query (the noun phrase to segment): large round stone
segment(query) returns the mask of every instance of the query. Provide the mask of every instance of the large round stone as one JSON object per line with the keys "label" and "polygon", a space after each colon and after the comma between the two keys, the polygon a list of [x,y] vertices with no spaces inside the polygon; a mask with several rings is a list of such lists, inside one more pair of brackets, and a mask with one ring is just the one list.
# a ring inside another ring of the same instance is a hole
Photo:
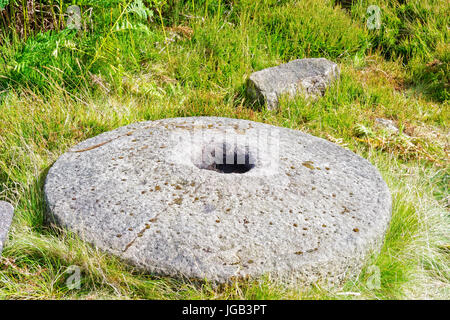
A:
{"label": "large round stone", "polygon": [[368,255],[379,250],[391,217],[391,198],[388,188],[378,172],[368,161],[353,153],[325,140],[294,130],[243,120],[213,117],[193,117],[168,119],[137,123],[98,135],[79,144],[60,157],[50,169],[45,184],[45,195],[51,217],[60,224],[76,232],[84,239],[152,273],[224,282],[235,277],[270,275],[276,279],[305,283],[321,281],[334,283],[358,272]]}

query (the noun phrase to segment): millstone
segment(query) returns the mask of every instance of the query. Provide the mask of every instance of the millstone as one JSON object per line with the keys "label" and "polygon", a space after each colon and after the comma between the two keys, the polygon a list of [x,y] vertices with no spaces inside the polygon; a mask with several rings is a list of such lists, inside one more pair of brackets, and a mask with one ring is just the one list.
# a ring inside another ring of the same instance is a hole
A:
{"label": "millstone", "polygon": [[14,210],[13,206],[9,203],[8,202],[0,201],[0,254],[1,254],[4,244],[7,238],[8,232],[13,218]]}
{"label": "millstone", "polygon": [[131,124],[84,141],[63,154],[49,170],[44,189],[50,217],[59,224],[79,234],[82,238],[140,268],[152,273],[222,282],[241,277],[257,277],[268,274],[273,278],[291,283],[338,282],[359,271],[368,255],[378,251],[391,217],[391,197],[388,189],[377,170],[365,159],[328,141],[294,130],[243,120],[212,117],[193,117],[168,119]]}

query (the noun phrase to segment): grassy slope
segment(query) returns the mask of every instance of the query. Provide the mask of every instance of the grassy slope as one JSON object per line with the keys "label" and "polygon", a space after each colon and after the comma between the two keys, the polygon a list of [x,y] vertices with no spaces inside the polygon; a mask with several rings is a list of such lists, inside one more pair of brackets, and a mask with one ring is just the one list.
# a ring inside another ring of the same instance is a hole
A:
{"label": "grassy slope", "polygon": [[[386,51],[370,49],[370,31],[364,29],[364,21],[341,9],[326,1],[278,2],[274,1],[242,1],[231,7],[225,2],[208,1],[209,7],[199,1],[193,5],[189,0],[163,12],[165,29],[161,27],[155,10],[155,22],[148,28],[136,32],[107,23],[102,36],[90,52],[88,44],[96,42],[81,35],[44,35],[44,46],[34,39],[44,56],[35,57],[31,66],[19,68],[21,55],[34,51],[14,41],[2,48],[2,55],[9,58],[1,66],[8,80],[0,83],[10,88],[2,94],[0,105],[0,198],[13,202],[17,209],[9,240],[0,262],[0,298],[244,298],[257,299],[314,298],[355,298],[338,292],[359,292],[358,298],[450,298],[448,184],[448,100],[437,102],[432,95],[423,94],[410,84],[415,71],[396,57],[387,56]],[[369,159],[381,172],[393,194],[393,217],[382,252],[370,260],[358,278],[346,283],[340,288],[286,288],[267,279],[215,288],[211,285],[151,276],[134,271],[116,259],[97,250],[66,231],[52,228],[44,224],[44,206],[41,188],[46,171],[55,160],[72,145],[94,135],[137,121],[192,115],[212,115],[249,119],[305,131],[342,145]],[[246,77],[252,72],[290,59],[323,56],[339,62],[342,72],[341,80],[318,101],[284,101],[279,111],[269,111],[249,105],[243,93]],[[69,265],[81,266],[83,283],[80,290],[69,290],[64,282],[70,274],[64,273]],[[377,127],[374,120],[378,117],[390,118],[397,122],[403,134],[391,134]],[[373,275],[373,264],[380,269],[381,289],[368,288]],[[55,67],[44,69],[38,62],[42,60]],[[59,39],[58,54],[52,58],[48,51],[53,52]]]}

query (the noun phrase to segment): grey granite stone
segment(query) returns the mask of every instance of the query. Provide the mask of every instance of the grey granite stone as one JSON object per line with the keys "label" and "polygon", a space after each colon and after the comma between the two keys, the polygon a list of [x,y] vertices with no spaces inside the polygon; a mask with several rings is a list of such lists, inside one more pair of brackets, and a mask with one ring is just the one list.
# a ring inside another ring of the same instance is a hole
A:
{"label": "grey granite stone", "polygon": [[294,130],[243,120],[214,117],[193,117],[166,119],[132,124],[91,138],[73,147],[60,157],[49,170],[44,189],[50,217],[57,223],[78,233],[82,238],[140,268],[157,274],[224,282],[236,277],[256,277],[266,274],[288,283],[337,282],[358,272],[369,254],[379,250],[391,216],[391,198],[388,188],[378,172],[367,160],[328,141]]}
{"label": "grey granite stone", "polygon": [[280,95],[286,95],[291,98],[303,93],[306,97],[323,95],[326,89],[333,81],[339,77],[340,73],[339,67],[334,63],[324,58],[308,58],[294,60],[288,63],[258,71],[251,74],[248,80],[247,89],[248,96],[253,100],[255,100],[262,104],[267,103],[268,109],[275,109],[278,105]]}
{"label": "grey granite stone", "polygon": [[389,119],[381,118],[376,118],[375,121],[377,125],[378,126],[390,132],[394,133],[398,133],[399,131],[399,130],[396,125],[395,122]]}
{"label": "grey granite stone", "polygon": [[2,201],[0,201],[0,254],[1,254],[4,244],[7,238],[8,233],[12,220],[14,212],[14,208],[13,207],[10,203]]}

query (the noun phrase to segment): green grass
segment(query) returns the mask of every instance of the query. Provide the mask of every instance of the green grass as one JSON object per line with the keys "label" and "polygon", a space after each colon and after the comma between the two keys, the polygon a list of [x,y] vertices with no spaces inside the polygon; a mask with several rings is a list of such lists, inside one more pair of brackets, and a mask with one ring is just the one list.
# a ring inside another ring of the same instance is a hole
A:
{"label": "green grass", "polygon": [[[120,298],[125,299],[367,299],[450,298],[450,215],[448,209],[448,122],[449,118],[448,75],[448,22],[444,13],[449,5],[440,1],[431,9],[432,1],[402,6],[396,2],[380,3],[387,20],[381,31],[366,30],[364,2],[343,10],[332,1],[170,1],[149,6],[154,17],[144,19],[127,5],[129,1],[75,2],[82,4],[84,14],[93,5],[92,26],[82,31],[56,30],[41,32],[32,24],[26,38],[5,27],[0,35],[0,199],[12,202],[17,208],[9,238],[0,261],[0,298],[79,299]],[[42,188],[46,172],[55,160],[71,146],[89,137],[137,121],[195,115],[209,115],[248,119],[300,130],[330,140],[367,158],[380,170],[393,195],[392,221],[381,252],[371,258],[358,276],[335,288],[311,287],[287,287],[266,278],[217,287],[211,284],[143,274],[83,242],[75,235],[46,224]],[[279,110],[271,111],[253,106],[245,97],[245,80],[251,72],[297,58],[323,56],[340,63],[342,77],[321,99],[310,101],[300,98],[282,102]],[[65,282],[71,275],[65,271],[72,265],[80,266],[82,273],[81,289],[69,289]],[[378,116],[396,121],[402,133],[392,134],[376,126]],[[419,38],[402,36],[398,30],[422,30]],[[369,286],[378,270],[381,277],[380,289]],[[429,16],[428,9],[433,11],[433,19],[411,19],[415,15]],[[423,46],[410,44],[422,37],[428,41]],[[434,67],[427,66],[433,58],[442,62]]]}

